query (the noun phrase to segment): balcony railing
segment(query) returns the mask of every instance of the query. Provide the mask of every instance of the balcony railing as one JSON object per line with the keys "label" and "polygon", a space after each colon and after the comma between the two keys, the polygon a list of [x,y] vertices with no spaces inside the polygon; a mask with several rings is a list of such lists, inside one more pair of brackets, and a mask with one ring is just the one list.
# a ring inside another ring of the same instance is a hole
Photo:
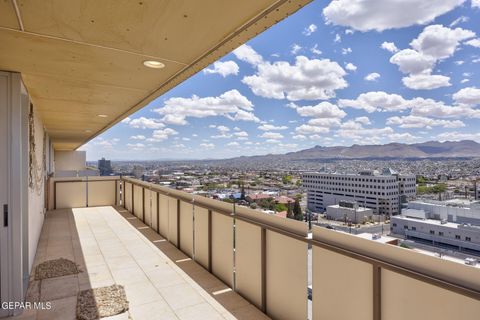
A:
{"label": "balcony railing", "polygon": [[218,201],[129,178],[107,177],[69,179],[52,179],[50,186],[50,203],[53,208],[65,208],[110,205],[122,206],[257,307],[274,319],[306,319],[308,313],[307,280],[308,262],[308,249],[312,248],[312,297],[313,319],[453,319],[470,319],[480,315],[480,269],[401,248],[314,226],[310,237],[305,223],[281,218],[224,202]]}

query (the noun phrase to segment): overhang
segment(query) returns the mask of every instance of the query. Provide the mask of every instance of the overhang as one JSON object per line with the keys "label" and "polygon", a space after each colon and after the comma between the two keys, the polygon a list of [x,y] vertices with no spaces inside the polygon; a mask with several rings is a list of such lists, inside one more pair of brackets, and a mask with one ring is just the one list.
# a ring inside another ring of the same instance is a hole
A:
{"label": "overhang", "polygon": [[[90,140],[245,42],[301,8],[312,0],[104,0],[100,1],[88,0],[0,0],[0,70],[20,72],[34,104],[57,150],[73,150]],[[148,59],[164,63],[165,67],[161,69],[146,68],[142,63]]]}

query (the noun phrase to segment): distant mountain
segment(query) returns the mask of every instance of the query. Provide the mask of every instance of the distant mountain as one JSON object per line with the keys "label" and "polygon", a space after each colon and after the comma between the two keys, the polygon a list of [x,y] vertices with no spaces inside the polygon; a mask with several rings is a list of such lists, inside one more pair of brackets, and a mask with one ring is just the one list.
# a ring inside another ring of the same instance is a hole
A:
{"label": "distant mountain", "polygon": [[391,159],[436,158],[469,158],[480,157],[480,144],[474,141],[467,140],[461,141],[444,141],[446,142],[431,141],[413,144],[393,143],[382,145],[353,145],[349,147],[343,146],[326,147],[320,146],[316,146],[312,148],[280,155],[272,155],[245,157],[230,159],[257,160],[265,160],[269,158],[274,158],[278,160],[313,160],[317,159],[321,160],[334,159]]}

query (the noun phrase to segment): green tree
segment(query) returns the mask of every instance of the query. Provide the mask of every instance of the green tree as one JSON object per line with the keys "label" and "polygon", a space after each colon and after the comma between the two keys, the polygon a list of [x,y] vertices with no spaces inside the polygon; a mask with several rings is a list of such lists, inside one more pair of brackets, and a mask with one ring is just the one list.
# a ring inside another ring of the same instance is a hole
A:
{"label": "green tree", "polygon": [[287,218],[294,219],[293,208],[292,210],[292,205],[289,201],[287,208]]}
{"label": "green tree", "polygon": [[417,182],[419,185],[423,185],[427,182],[425,178],[426,177],[420,176],[417,177]]}
{"label": "green tree", "polygon": [[240,198],[241,200],[245,200],[246,196],[245,191],[245,186],[243,181],[241,184],[241,194]]}
{"label": "green tree", "polygon": [[283,184],[290,184],[292,180],[292,176],[290,175],[286,175],[282,177],[282,180]]}
{"label": "green tree", "polygon": [[275,206],[276,212],[280,212],[287,211],[287,206],[284,204],[279,203],[281,204],[276,204]]}
{"label": "green tree", "polygon": [[297,196],[294,203],[293,210],[294,219],[301,221],[303,220],[303,215],[302,210],[300,204],[300,198],[301,197]]}

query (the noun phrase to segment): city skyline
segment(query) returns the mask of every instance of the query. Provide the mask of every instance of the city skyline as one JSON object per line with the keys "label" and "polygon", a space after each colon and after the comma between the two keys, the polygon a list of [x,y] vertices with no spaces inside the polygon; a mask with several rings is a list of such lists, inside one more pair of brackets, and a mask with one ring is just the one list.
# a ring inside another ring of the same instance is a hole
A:
{"label": "city skyline", "polygon": [[[392,10],[391,3],[385,6],[373,5],[373,1],[351,1],[337,0],[327,4],[314,2],[229,54],[82,147],[87,152],[88,160],[95,160],[105,156],[112,160],[225,158],[238,156],[296,151],[319,145],[385,144],[391,142],[413,143],[434,140],[480,140],[480,133],[474,130],[480,116],[480,86],[476,77],[480,68],[480,31],[474,22],[480,16],[480,3],[476,1],[431,1],[428,5],[418,6],[419,0],[410,0],[408,5],[418,7],[414,15],[407,10]],[[362,6],[369,6],[368,14],[362,14]]]}

